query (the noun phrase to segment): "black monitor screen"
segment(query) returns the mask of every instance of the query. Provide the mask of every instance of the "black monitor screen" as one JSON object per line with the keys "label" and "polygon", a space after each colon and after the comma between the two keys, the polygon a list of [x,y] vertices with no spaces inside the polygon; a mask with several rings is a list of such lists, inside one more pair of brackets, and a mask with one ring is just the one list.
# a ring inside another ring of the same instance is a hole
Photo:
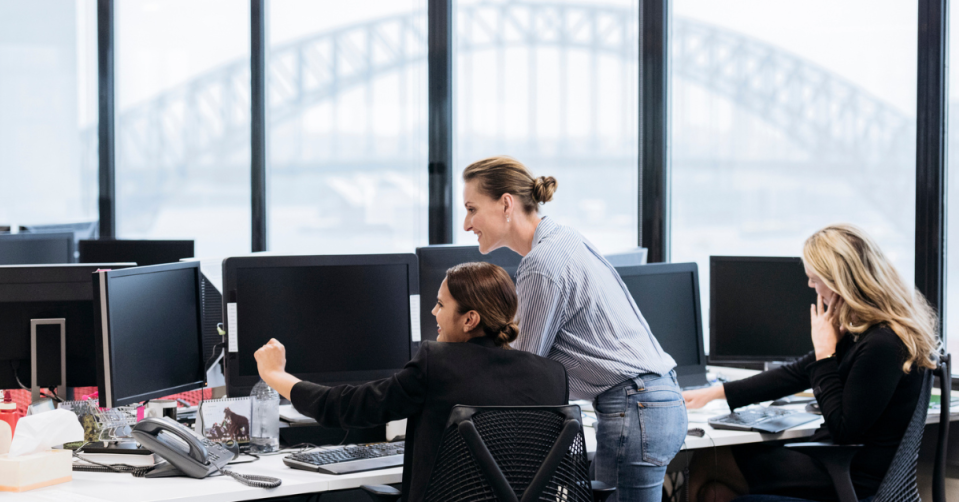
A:
{"label": "black monitor screen", "polygon": [[431,312],[436,303],[437,294],[448,269],[456,265],[469,262],[488,262],[503,267],[514,281],[521,256],[508,248],[501,248],[484,255],[479,250],[478,246],[460,246],[436,245],[417,249],[419,267],[420,305],[420,339],[424,341],[436,340],[437,334],[435,319]]}
{"label": "black monitor screen", "polygon": [[79,258],[81,263],[126,262],[134,262],[141,266],[178,262],[182,259],[194,257],[194,241],[190,240],[179,241],[157,240],[81,240],[79,244]]}
{"label": "black monitor screen", "polygon": [[813,350],[809,309],[816,301],[816,292],[807,285],[808,281],[801,258],[739,257],[726,257],[712,256],[710,262],[710,359],[718,361],[770,361],[795,359]]}
{"label": "black monitor screen", "polygon": [[74,236],[70,233],[53,233],[25,234],[10,234],[0,235],[0,265],[29,264],[62,264],[75,262],[74,251]]}
{"label": "black monitor screen", "polygon": [[130,269],[131,274],[110,276],[108,290],[109,343],[113,406],[158,397],[186,390],[182,386],[191,385],[195,388],[201,386],[205,379],[201,350],[200,313],[198,298],[198,267],[177,265],[176,269]]}
{"label": "black monitor screen", "polygon": [[690,272],[675,272],[660,274],[650,274],[622,277],[652,332],[664,350],[673,357],[678,366],[701,365],[699,347],[701,334],[698,324],[697,298],[694,289],[694,275]]}
{"label": "black monitor screen", "polygon": [[385,264],[381,265],[354,265],[238,268],[236,272],[236,327],[239,346],[239,377],[257,376],[257,368],[253,353],[274,337],[286,346],[287,372],[320,379],[319,383],[333,383],[363,380],[370,376],[385,377],[403,367],[410,357],[410,315],[408,266],[404,264]]}

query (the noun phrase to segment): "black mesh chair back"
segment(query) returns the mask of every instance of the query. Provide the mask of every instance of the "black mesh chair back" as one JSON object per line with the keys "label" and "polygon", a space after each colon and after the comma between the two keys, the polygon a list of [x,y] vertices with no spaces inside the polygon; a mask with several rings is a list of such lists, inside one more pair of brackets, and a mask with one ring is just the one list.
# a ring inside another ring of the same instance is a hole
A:
{"label": "black mesh chair back", "polygon": [[[917,462],[928,410],[935,375],[947,377],[941,381],[947,382],[942,391],[942,396],[944,405],[941,410],[940,429],[940,439],[939,443],[943,457],[945,452],[944,444],[948,434],[950,373],[948,355],[941,357],[937,370],[925,370],[923,382],[917,406],[898,449],[878,489],[873,502],[917,502],[921,500],[917,485]],[[936,483],[943,484],[942,479],[936,480],[934,475],[934,493],[936,491]],[[944,502],[945,498],[937,498],[934,494],[934,500]]]}
{"label": "black mesh chair back", "polygon": [[573,405],[558,406],[508,407],[478,407],[456,406],[452,411],[426,491],[426,502],[481,501],[510,501],[514,502],[538,500],[584,502],[592,502],[585,441],[583,436],[580,407]]}

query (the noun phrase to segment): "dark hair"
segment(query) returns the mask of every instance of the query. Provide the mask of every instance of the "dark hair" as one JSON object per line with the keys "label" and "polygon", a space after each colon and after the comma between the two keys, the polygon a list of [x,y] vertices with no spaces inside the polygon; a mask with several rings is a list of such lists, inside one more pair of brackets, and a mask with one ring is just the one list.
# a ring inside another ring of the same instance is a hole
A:
{"label": "dark hair", "polygon": [[497,265],[481,262],[471,262],[457,265],[447,270],[446,279],[448,291],[457,303],[459,315],[475,310],[481,318],[478,327],[483,330],[485,336],[492,338],[498,347],[509,348],[508,344],[515,340],[519,333],[518,325],[513,321],[517,311],[518,301],[514,284],[505,270]]}
{"label": "dark hair", "polygon": [[477,179],[479,191],[498,201],[504,193],[509,193],[518,199],[525,213],[529,214],[538,211],[539,204],[550,201],[558,185],[556,179],[550,176],[542,176],[534,178],[528,169],[519,161],[507,156],[494,156],[475,162],[466,168],[463,173],[464,183]]}

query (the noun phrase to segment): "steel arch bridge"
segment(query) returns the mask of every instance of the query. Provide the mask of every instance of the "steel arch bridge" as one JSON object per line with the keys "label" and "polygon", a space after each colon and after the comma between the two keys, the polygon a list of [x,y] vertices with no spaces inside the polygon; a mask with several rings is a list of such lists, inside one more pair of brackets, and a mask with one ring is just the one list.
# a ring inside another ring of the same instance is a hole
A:
{"label": "steel arch bridge", "polygon": [[[766,43],[714,26],[679,18],[673,20],[672,61],[674,76],[695,82],[761,118],[813,157],[829,164],[857,165],[864,179],[879,175],[895,177],[912,170],[896,169],[913,161],[914,121],[861,88],[820,67]],[[127,172],[140,172],[148,178],[162,172],[175,179],[186,170],[246,162],[250,125],[249,63],[245,60],[223,65],[120,113],[117,122],[117,164]],[[330,101],[342,93],[367,86],[382,76],[427,64],[427,17],[424,11],[370,21],[317,34],[271,49],[268,68],[270,124],[275,126],[289,122],[314,105]],[[550,47],[563,54],[573,51],[585,52],[592,61],[609,56],[636,72],[636,13],[629,9],[611,6],[514,2],[465,5],[458,8],[457,49],[462,52],[500,51],[513,47]],[[390,161],[386,158],[333,162],[318,160],[300,169],[357,169]],[[95,180],[98,161],[96,128],[84,131],[85,171]],[[636,162],[628,143],[601,152],[612,163]],[[536,114],[533,103],[527,113]]]}

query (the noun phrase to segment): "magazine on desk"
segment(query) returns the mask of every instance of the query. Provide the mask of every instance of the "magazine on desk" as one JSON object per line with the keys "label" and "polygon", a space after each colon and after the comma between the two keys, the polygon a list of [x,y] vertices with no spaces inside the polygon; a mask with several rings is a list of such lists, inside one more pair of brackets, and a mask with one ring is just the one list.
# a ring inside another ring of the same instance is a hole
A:
{"label": "magazine on desk", "polygon": [[200,406],[198,414],[198,423],[197,430],[202,432],[203,437],[215,442],[223,442],[234,441],[240,444],[248,444],[250,440],[252,412],[252,401],[248,396],[239,398],[228,398],[203,401]]}

